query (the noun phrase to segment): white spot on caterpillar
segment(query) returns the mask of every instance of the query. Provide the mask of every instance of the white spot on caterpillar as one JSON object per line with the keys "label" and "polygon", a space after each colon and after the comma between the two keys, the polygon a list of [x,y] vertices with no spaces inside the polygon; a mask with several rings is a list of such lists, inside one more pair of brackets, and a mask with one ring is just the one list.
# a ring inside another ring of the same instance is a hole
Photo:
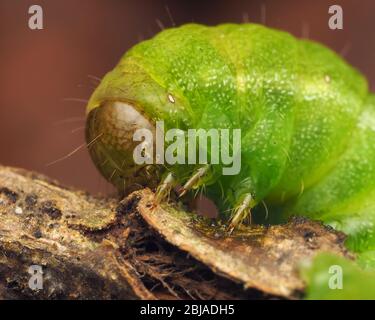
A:
{"label": "white spot on caterpillar", "polygon": [[358,123],[358,127],[362,129],[369,129],[373,131],[375,131],[375,120],[374,115],[375,115],[373,111],[365,110],[362,114],[360,118]]}
{"label": "white spot on caterpillar", "polygon": [[175,101],[174,97],[170,94],[168,94],[168,99],[171,103],[175,103]]}
{"label": "white spot on caterpillar", "polygon": [[327,82],[325,83],[330,83],[331,81],[331,79],[329,75],[325,75],[324,80]]}

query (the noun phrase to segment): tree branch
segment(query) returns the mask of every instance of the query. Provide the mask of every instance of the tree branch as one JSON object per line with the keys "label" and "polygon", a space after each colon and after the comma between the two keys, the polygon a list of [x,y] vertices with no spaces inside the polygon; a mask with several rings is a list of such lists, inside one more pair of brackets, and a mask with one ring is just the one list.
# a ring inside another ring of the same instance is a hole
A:
{"label": "tree branch", "polygon": [[[177,298],[210,299],[261,298],[273,296],[289,298],[297,298],[303,293],[304,285],[298,276],[297,265],[301,260],[310,258],[319,251],[329,251],[349,256],[343,245],[344,235],[327,228],[316,222],[300,219],[281,226],[264,227],[258,226],[242,228],[229,237],[220,226],[208,227],[206,220],[170,205],[154,207],[153,202],[153,193],[147,189],[136,192],[124,199],[94,197],[84,192],[64,187],[44,176],[23,170],[0,166],[0,298],[7,299],[27,298],[40,299],[173,299]],[[27,272],[31,265],[40,265],[43,269],[43,289],[34,290],[28,285],[31,275]]]}

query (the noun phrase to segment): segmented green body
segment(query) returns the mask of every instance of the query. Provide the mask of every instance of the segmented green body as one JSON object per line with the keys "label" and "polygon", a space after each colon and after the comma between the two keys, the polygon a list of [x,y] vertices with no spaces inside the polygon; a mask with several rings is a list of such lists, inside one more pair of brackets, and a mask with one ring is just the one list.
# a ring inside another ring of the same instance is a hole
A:
{"label": "segmented green body", "polygon": [[[252,195],[253,207],[263,202],[270,208],[270,221],[277,221],[290,215],[297,214],[323,220],[350,235],[349,245],[358,252],[375,250],[374,228],[375,202],[375,97],[368,92],[367,83],[363,76],[347,64],[331,50],[311,41],[299,40],[287,33],[252,24],[225,24],[214,27],[191,24],[163,31],[152,39],[140,43],[127,52],[113,71],[106,75],[90,100],[88,107],[88,114],[98,113],[88,123],[88,143],[100,134],[100,138],[90,149],[95,162],[103,174],[121,189],[125,180],[128,185],[135,176],[129,174],[129,153],[119,141],[123,127],[110,116],[112,123],[104,123],[100,110],[107,102],[120,101],[131,104],[151,121],[164,120],[166,127],[185,130],[189,128],[238,128],[242,129],[241,172],[233,176],[222,176],[217,168],[200,182],[199,186],[212,197],[226,215],[226,209],[236,207],[247,193]],[[181,184],[194,172],[197,166],[178,165],[170,167]],[[152,183],[145,178],[136,182],[145,185]]]}

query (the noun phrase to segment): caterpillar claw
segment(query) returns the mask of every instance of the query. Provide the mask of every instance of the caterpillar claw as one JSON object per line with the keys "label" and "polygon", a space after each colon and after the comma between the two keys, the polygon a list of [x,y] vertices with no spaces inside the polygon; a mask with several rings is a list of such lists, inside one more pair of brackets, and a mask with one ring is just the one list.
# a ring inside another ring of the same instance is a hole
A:
{"label": "caterpillar claw", "polygon": [[249,219],[249,224],[251,224],[251,209],[254,205],[254,200],[249,192],[248,194],[246,194],[239,206],[234,210],[234,213],[230,219],[230,221],[229,225],[227,229],[229,233],[230,235],[236,227],[242,223],[245,219]]}
{"label": "caterpillar claw", "polygon": [[157,188],[155,195],[154,201],[154,205],[160,204],[163,201],[168,198],[172,189],[175,185],[176,184],[176,180],[173,174],[172,173],[168,173],[168,174],[159,185]]}
{"label": "caterpillar claw", "polygon": [[184,185],[181,190],[178,197],[180,198],[182,197],[190,190],[195,186],[196,186],[199,181],[206,175],[210,167],[209,165],[204,165],[204,166],[197,169],[196,171],[191,177]]}

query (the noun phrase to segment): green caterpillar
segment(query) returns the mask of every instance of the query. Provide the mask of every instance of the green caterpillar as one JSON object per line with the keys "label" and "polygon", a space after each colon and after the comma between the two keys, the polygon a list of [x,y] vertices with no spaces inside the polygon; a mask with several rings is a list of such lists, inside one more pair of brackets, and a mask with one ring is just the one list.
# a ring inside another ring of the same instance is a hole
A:
{"label": "green caterpillar", "polygon": [[[367,83],[363,76],[330,50],[312,41],[298,40],[289,34],[254,24],[224,24],[213,27],[193,24],[162,31],[152,39],[139,43],[124,55],[115,69],[106,75],[90,99],[87,109],[88,116],[86,134],[91,156],[101,173],[120,190],[130,191],[142,186],[157,187],[157,197],[161,202],[176,185],[182,185],[182,194],[194,188],[201,190],[217,203],[224,218],[229,219],[231,230],[249,216],[251,210],[255,213],[265,205],[269,210],[269,221],[278,222],[291,215],[303,215],[326,222],[349,235],[348,246],[357,252],[374,258],[375,245],[375,96],[369,93]],[[235,175],[222,175],[223,164],[211,164],[139,165],[134,163],[133,152],[139,142],[133,141],[133,133],[138,128],[154,129],[155,122],[163,119],[166,128],[177,128],[181,130],[218,128],[241,129],[241,171]]]}

